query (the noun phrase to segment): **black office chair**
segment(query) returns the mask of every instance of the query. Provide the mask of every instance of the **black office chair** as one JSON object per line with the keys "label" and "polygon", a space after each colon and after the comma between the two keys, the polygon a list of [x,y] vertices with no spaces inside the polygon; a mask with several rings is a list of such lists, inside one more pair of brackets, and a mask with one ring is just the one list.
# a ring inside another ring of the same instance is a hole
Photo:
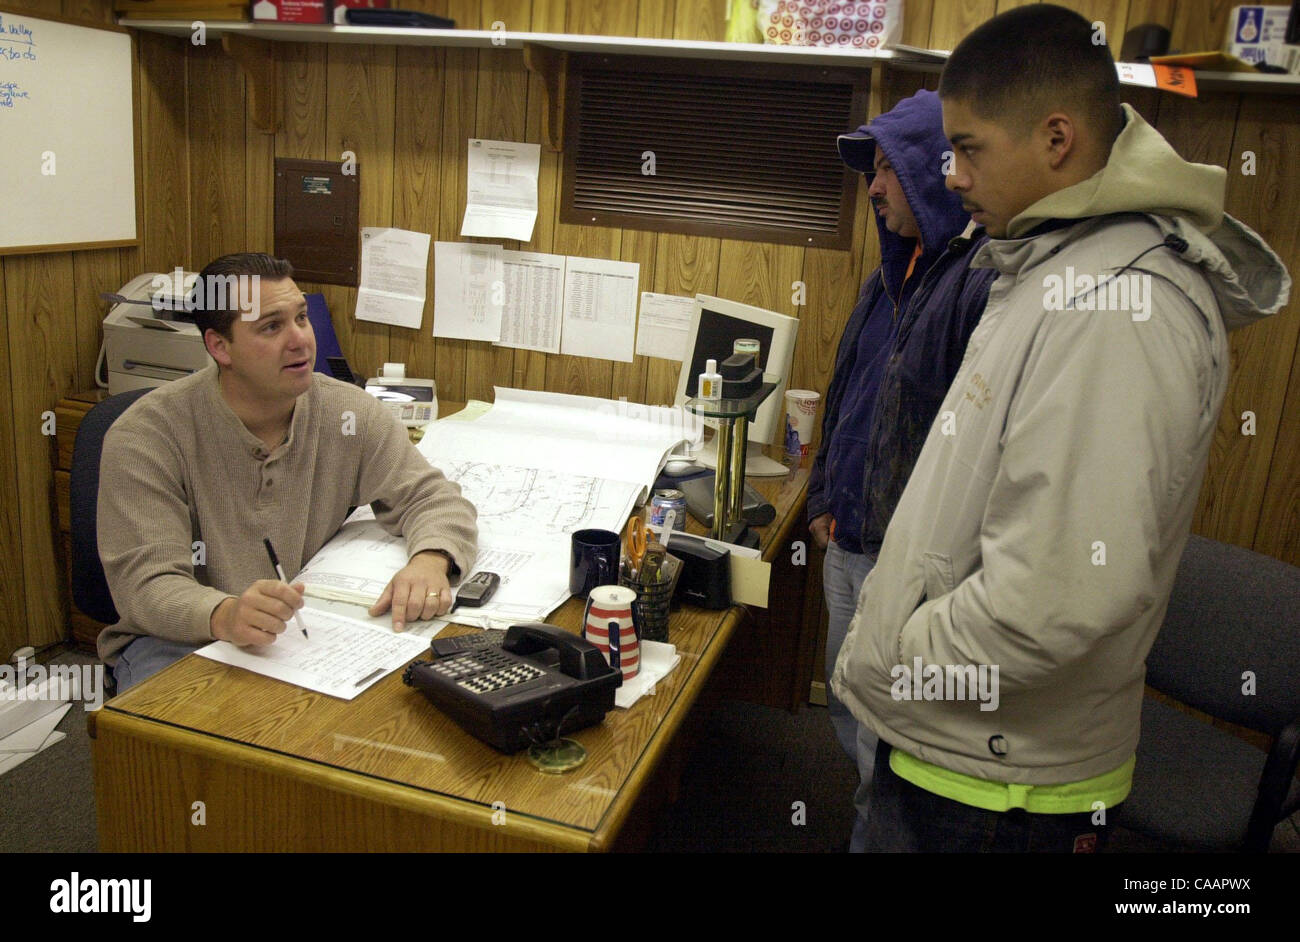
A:
{"label": "black office chair", "polygon": [[136,389],[111,396],[92,407],[80,423],[75,440],[70,485],[71,555],[73,600],[79,610],[91,618],[111,625],[119,621],[119,617],[109,591],[99,554],[97,539],[97,508],[100,462],[103,439],[109,428],[124,411],[150,389]]}
{"label": "black office chair", "polygon": [[[1153,689],[1206,714],[1269,735],[1273,748],[1266,754],[1241,739],[1148,696],[1144,702],[1133,790],[1123,806],[1120,825],[1185,850],[1266,852],[1277,824],[1300,808],[1300,787],[1294,779],[1300,757],[1300,569],[1254,552],[1192,535],[1181,560],[1165,621],[1147,660],[1147,682]],[[1253,674],[1254,694],[1249,691],[1247,671]]]}

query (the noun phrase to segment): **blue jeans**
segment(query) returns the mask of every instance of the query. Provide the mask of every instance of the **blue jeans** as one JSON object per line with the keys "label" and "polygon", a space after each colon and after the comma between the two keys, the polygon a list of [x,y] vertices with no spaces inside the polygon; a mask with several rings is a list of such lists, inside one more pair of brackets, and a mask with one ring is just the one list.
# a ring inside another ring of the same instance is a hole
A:
{"label": "blue jeans", "polygon": [[208,643],[190,644],[165,640],[149,636],[139,636],[120,652],[113,672],[119,694]]}
{"label": "blue jeans", "polygon": [[[876,738],[869,731],[862,729],[844,704],[833,695],[829,682],[856,608],[859,595],[866,577],[875,564],[875,557],[845,551],[833,541],[828,545],[824,564],[823,585],[828,617],[826,648],[827,707],[837,738],[849,756],[858,766],[861,783],[869,790],[871,786]],[[855,823],[850,844],[851,851],[860,852],[864,845],[866,805],[858,804],[859,816]],[[866,743],[865,751],[861,745],[862,741]]]}
{"label": "blue jeans", "polygon": [[1029,813],[1020,808],[1002,812],[984,810],[939,796],[898,777],[889,766],[890,744],[880,741],[876,750],[874,778],[859,791],[858,802],[860,809],[864,804],[863,789],[870,792],[870,814],[865,835],[867,852],[1050,853],[1100,852],[1104,848],[1123,803],[1105,810],[1106,824],[1094,825],[1091,812],[1060,814]]}

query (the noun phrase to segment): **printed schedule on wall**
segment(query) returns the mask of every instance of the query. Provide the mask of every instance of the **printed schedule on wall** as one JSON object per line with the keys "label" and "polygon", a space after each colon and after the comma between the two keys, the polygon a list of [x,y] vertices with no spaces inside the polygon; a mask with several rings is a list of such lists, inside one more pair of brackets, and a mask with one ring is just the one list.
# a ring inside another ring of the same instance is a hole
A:
{"label": "printed schedule on wall", "polygon": [[133,106],[132,38],[125,30],[76,25],[0,8],[0,138],[5,158],[0,169],[0,253],[130,243],[137,238],[135,140]]}

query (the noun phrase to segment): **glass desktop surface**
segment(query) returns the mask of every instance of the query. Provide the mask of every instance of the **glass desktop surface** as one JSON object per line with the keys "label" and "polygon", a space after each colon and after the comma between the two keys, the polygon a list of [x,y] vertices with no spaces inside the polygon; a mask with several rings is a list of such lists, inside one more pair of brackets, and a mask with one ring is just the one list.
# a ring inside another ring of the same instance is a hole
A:
{"label": "glass desktop surface", "polygon": [[734,419],[743,417],[753,420],[760,405],[780,384],[772,382],[765,382],[752,394],[745,398],[712,400],[695,397],[686,401],[685,408],[694,414],[707,418]]}
{"label": "glass desktop surface", "polygon": [[[601,723],[564,735],[582,744],[589,754],[585,764],[564,775],[542,774],[528,762],[526,750],[506,755],[472,736],[450,717],[402,682],[399,668],[349,702],[191,654],[105,704],[112,711],[197,734],[205,741],[199,753],[222,746],[244,747],[254,753],[356,776],[333,785],[356,794],[368,780],[460,802],[491,815],[493,802],[506,801],[512,821],[527,819],[591,836],[599,831],[614,803],[634,800],[641,787],[632,772],[659,749],[662,724],[692,698],[711,670],[698,670],[710,647],[729,637],[739,619],[730,611],[683,610],[674,613],[674,642],[683,661],[656,685],[656,695],[642,697],[631,709],[613,708]],[[574,598],[547,617],[547,622],[577,632],[584,607]],[[309,770],[290,773],[295,781],[318,782]],[[440,638],[474,630],[458,626]]]}

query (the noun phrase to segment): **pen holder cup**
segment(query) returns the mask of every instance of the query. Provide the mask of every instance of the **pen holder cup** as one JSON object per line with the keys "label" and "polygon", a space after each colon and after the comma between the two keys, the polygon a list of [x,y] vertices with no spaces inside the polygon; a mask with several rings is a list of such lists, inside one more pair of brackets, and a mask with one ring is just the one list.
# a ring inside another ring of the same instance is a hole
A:
{"label": "pen holder cup", "polygon": [[683,568],[681,560],[669,554],[665,558],[662,572],[663,578],[652,584],[643,584],[631,576],[626,566],[622,567],[620,573],[620,584],[637,592],[637,598],[632,604],[633,619],[640,641],[669,642],[669,619],[670,607],[677,581]]}

